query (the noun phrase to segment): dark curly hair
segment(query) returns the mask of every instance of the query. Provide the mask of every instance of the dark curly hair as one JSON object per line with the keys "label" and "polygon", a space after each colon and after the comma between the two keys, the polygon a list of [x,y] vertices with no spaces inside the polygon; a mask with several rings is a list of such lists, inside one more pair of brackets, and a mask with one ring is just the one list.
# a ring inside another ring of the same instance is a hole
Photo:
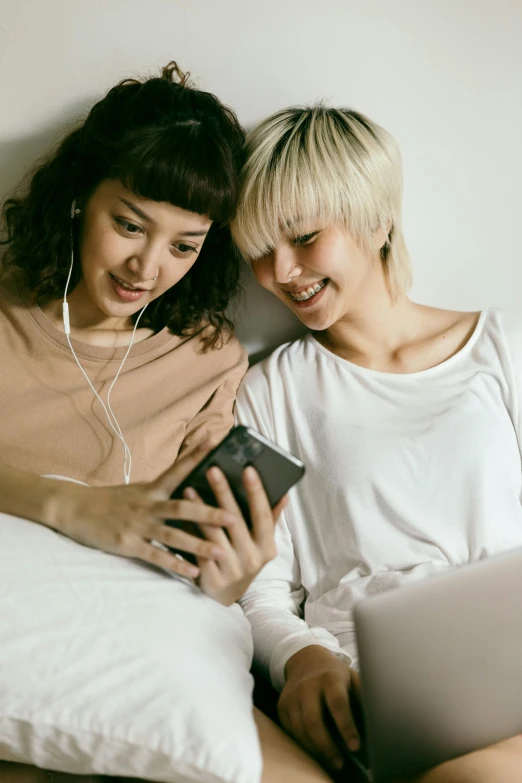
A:
{"label": "dark curly hair", "polygon": [[[239,172],[242,162],[244,133],[234,113],[213,95],[191,87],[174,61],[163,69],[161,76],[144,80],[128,79],[121,82],[91,109],[84,123],[71,132],[35,171],[25,191],[7,199],[2,208],[5,252],[2,260],[4,267],[21,272],[23,283],[35,301],[57,299],[63,295],[70,261],[71,204],[75,198],[84,203],[103,180],[117,179],[141,198],[167,202],[192,212],[209,216],[213,222],[196,263],[178,283],[151,303],[139,323],[158,331],[166,326],[176,335],[187,335],[203,323],[211,324],[205,347],[217,347],[233,332],[233,325],[226,313],[228,305],[239,290],[240,257],[232,240],[229,224],[235,213],[239,190]],[[73,271],[72,288],[80,281],[81,270],[78,264]]]}

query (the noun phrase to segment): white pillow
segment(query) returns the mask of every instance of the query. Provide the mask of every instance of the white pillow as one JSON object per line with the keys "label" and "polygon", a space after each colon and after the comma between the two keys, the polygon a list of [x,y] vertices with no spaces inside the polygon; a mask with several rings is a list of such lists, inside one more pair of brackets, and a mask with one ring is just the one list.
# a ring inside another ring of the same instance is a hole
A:
{"label": "white pillow", "polygon": [[132,776],[165,783],[221,782],[257,783],[261,775],[260,749],[252,712],[252,682],[249,672],[252,654],[250,629],[238,606],[224,608],[191,586],[144,565],[86,548],[44,527],[28,521],[0,514],[0,759],[34,764],[40,767],[72,773]]}

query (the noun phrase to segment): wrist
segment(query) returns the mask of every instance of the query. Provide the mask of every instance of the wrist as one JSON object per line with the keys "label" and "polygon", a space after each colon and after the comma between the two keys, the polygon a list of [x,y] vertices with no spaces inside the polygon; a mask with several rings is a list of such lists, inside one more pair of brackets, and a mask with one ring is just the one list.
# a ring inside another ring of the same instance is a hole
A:
{"label": "wrist", "polygon": [[[301,676],[304,672],[309,673],[313,670],[328,668],[342,663],[334,653],[321,645],[314,644],[305,647],[292,655],[285,664],[285,679],[287,680],[296,676]],[[349,666],[349,659],[347,658],[346,665]]]}
{"label": "wrist", "polygon": [[0,465],[0,496],[2,500],[1,509],[4,513],[34,521],[50,527],[55,527],[54,521],[56,516],[55,510],[60,505],[56,498],[60,493],[60,486],[63,482],[48,479],[4,465]]}
{"label": "wrist", "polygon": [[77,486],[69,482],[53,479],[41,479],[40,494],[40,504],[38,521],[60,533],[67,534],[66,528],[67,522],[71,514],[74,494]]}

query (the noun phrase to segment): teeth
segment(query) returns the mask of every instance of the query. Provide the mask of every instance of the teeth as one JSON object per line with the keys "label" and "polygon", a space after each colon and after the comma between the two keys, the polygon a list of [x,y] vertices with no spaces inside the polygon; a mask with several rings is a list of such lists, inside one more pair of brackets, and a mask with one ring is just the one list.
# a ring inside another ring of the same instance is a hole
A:
{"label": "teeth", "polygon": [[324,281],[313,286],[311,286],[298,294],[290,294],[291,298],[295,301],[305,301],[310,298],[315,294],[319,292],[324,286],[325,282]]}
{"label": "teeth", "polygon": [[119,285],[124,288],[124,289],[133,291],[137,290],[141,290],[133,287],[118,278],[115,278]]}

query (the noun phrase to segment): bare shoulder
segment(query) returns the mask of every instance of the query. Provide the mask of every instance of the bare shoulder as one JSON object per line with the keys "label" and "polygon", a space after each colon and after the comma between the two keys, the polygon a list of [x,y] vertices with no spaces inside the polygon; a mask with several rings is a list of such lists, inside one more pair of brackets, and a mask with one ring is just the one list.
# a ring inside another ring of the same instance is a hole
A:
{"label": "bare shoulder", "polygon": [[481,315],[481,311],[473,311],[469,312],[449,310],[423,306],[418,306],[425,326],[425,334],[427,339],[441,339],[445,340],[451,338],[464,344],[469,340],[476,328]]}
{"label": "bare shoulder", "polygon": [[446,360],[460,351],[469,342],[477,327],[481,315],[481,311],[465,312],[441,309],[423,306],[419,306],[419,313],[421,325],[419,344],[428,366],[433,366]]}

